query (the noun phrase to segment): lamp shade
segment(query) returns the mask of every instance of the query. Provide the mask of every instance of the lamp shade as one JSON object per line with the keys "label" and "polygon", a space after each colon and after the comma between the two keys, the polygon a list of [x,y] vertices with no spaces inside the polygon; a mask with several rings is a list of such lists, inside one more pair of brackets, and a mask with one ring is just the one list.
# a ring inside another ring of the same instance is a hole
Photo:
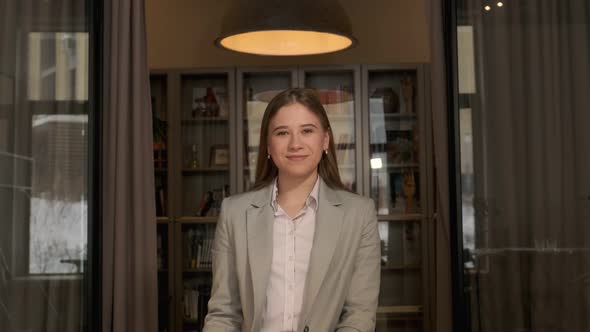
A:
{"label": "lamp shade", "polygon": [[235,0],[222,20],[220,36],[215,40],[215,44],[222,48],[238,52],[251,54],[283,56],[321,54],[344,50],[356,45],[356,40],[352,34],[351,22],[338,0]]}

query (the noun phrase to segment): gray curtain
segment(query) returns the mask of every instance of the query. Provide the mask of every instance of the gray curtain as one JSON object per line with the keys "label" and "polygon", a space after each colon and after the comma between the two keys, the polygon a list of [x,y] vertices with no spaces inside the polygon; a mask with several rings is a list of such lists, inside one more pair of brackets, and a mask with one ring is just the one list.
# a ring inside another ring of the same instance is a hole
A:
{"label": "gray curtain", "polygon": [[102,329],[107,332],[157,331],[157,293],[156,236],[151,113],[150,109],[149,74],[147,62],[145,17],[143,0],[105,0],[104,5],[104,62],[103,149],[103,186],[102,190],[103,210],[103,256],[102,260],[103,278]]}
{"label": "gray curtain", "polygon": [[433,280],[435,287],[432,293],[435,306],[432,319],[434,323],[433,331],[452,331],[451,258],[449,222],[458,222],[450,220],[449,214],[448,147],[448,138],[447,117],[445,60],[443,38],[443,1],[433,0],[425,1],[427,22],[429,28],[431,56],[430,75],[431,110],[435,172],[435,215],[433,219],[434,227],[435,248],[434,267],[435,265]]}
{"label": "gray curtain", "polygon": [[473,331],[525,331],[578,332],[590,330],[590,196],[590,111],[590,2],[583,0],[507,1],[503,9],[493,8],[488,13],[478,10],[482,3],[473,1],[470,8],[464,8],[464,13],[478,13],[469,19],[475,28],[479,103],[474,103],[475,213],[476,241],[474,260],[478,273],[472,276],[471,306]]}

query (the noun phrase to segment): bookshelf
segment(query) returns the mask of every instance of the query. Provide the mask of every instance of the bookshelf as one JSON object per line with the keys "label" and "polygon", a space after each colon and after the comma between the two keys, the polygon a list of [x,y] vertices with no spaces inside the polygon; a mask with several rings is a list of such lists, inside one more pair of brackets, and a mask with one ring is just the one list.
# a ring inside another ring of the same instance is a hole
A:
{"label": "bookshelf", "polygon": [[431,154],[429,120],[426,111],[425,65],[382,66],[352,65],[348,66],[300,66],[273,68],[225,68],[153,71],[151,77],[153,111],[166,131],[164,144],[153,147],[156,185],[158,244],[160,311],[160,331],[201,331],[211,284],[211,249],[221,201],[229,195],[249,190],[254,182],[261,119],[265,108],[274,95],[286,88],[299,86],[317,89],[332,125],[341,177],[350,190],[372,198],[377,209],[382,249],[382,284],[379,301],[377,331],[430,331],[431,288],[429,276],[432,247],[432,198]]}

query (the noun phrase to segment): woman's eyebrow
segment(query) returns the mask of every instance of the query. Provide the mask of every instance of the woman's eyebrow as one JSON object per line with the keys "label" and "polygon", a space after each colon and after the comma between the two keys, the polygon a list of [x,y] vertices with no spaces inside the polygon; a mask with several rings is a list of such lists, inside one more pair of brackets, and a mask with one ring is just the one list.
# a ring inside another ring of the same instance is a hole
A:
{"label": "woman's eyebrow", "polygon": [[278,126],[273,129],[272,132],[274,132],[280,129],[288,129],[288,126],[284,125],[280,125],[282,126]]}
{"label": "woman's eyebrow", "polygon": [[315,124],[311,123],[307,123],[309,124],[304,124],[299,127],[311,127],[318,128]]}
{"label": "woman's eyebrow", "polygon": [[[298,127],[302,128],[307,127],[311,127],[318,128],[317,125],[316,125],[312,123],[306,123],[308,124],[303,124]],[[288,129],[290,128],[286,125],[280,125],[282,126],[278,126],[273,129],[272,132],[274,132],[280,129]]]}

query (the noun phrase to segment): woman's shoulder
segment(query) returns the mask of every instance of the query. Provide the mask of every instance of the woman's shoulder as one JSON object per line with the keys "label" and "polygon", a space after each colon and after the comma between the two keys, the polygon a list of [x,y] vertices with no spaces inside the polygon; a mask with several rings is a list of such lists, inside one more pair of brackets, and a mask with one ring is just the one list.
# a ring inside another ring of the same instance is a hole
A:
{"label": "woman's shoulder", "polygon": [[373,200],[367,197],[359,195],[359,194],[345,190],[339,189],[335,190],[343,205],[347,206],[356,207],[367,207],[367,206],[371,207],[375,206]]}
{"label": "woman's shoulder", "polygon": [[261,197],[261,195],[265,195],[266,188],[262,188],[262,189],[250,191],[234,194],[230,196],[225,198],[223,202],[228,208],[244,207],[248,207],[251,205]]}

